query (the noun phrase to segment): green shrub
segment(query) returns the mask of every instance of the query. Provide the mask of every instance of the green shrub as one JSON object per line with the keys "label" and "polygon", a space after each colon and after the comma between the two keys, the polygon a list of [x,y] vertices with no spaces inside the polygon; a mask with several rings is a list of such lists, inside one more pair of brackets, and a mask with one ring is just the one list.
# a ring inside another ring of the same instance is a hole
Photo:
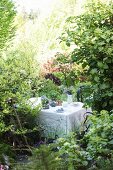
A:
{"label": "green shrub", "polygon": [[[24,58],[22,61],[22,57],[12,52],[9,56],[4,59],[0,58],[0,87],[0,97],[1,95],[0,102],[0,135],[2,135],[2,139],[7,143],[8,142],[12,145],[15,140],[19,141],[17,134],[21,135],[21,137],[32,131],[36,130],[35,127],[37,127],[36,121],[35,119],[40,109],[39,107],[33,109],[29,106],[27,104],[28,99],[34,96],[34,91],[36,96],[37,94],[37,88],[39,88],[35,85],[38,84],[39,80],[37,76],[37,70],[35,66],[31,71],[30,67],[34,66],[34,62],[32,62],[31,58]],[[7,136],[6,133],[10,134],[9,135]]]}
{"label": "green shrub", "polygon": [[53,151],[55,146],[53,145],[41,145],[43,146],[38,147],[40,148],[34,149],[32,159],[31,157],[28,164],[25,164],[16,166],[16,169],[18,170],[20,168],[23,170],[31,169],[32,170],[54,170],[52,169],[57,170],[65,170],[61,163],[61,159],[58,156],[58,152],[55,152]]}
{"label": "green shrub", "polygon": [[10,145],[3,143],[0,142],[0,164],[6,165],[4,164],[6,164],[5,157],[6,155],[8,158],[8,162],[12,163],[14,161],[15,155],[12,151],[11,147],[10,146]]}
{"label": "green shrub", "polygon": [[85,74],[86,70],[86,67],[84,70],[81,65],[82,64],[77,64],[73,62],[71,58],[71,54],[67,54],[57,53],[54,60],[53,61],[53,67],[57,69],[56,70],[54,73],[57,77],[59,77],[62,83],[62,85],[67,86],[65,87],[69,87],[75,85],[75,83],[85,81],[87,80],[87,78]]}
{"label": "green shrub", "polygon": [[60,100],[61,98],[62,91],[61,91],[60,87],[54,84],[52,80],[48,80],[47,78],[47,80],[45,79],[44,78],[40,84],[40,88],[38,94],[39,92],[39,96],[45,96],[49,99]]}
{"label": "green shrub", "polygon": [[101,111],[99,116],[97,117],[95,112],[95,115],[91,115],[89,118],[90,122],[90,126],[89,130],[85,136],[83,140],[85,139],[87,141],[87,145],[86,152],[87,150],[90,154],[92,159],[97,159],[99,155],[100,156],[106,159],[106,158],[110,158],[113,154],[113,135],[112,131],[113,125],[113,114],[109,114],[108,112],[103,110],[104,111]]}
{"label": "green shrub", "polygon": [[112,69],[113,61],[113,50],[112,46],[113,42],[113,38],[112,34],[113,30],[113,4],[112,0],[107,3],[105,3],[100,0],[95,1],[95,0],[91,1],[89,0],[87,4],[86,5],[85,12],[78,16],[74,16],[70,17],[67,19],[65,32],[62,35],[61,39],[66,42],[68,46],[75,44],[75,47],[71,55],[73,62],[75,62],[79,64],[81,63],[84,69],[87,65],[88,67],[87,73],[90,77],[90,80],[94,88],[93,92],[94,92],[93,108],[96,110],[100,111],[104,109],[109,111],[112,110],[113,104],[113,67]]}

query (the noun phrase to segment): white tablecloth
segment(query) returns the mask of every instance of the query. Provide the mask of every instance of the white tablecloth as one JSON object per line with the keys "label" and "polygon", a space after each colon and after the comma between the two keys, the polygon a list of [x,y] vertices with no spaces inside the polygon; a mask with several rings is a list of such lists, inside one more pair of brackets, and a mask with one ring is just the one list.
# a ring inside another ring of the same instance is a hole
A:
{"label": "white tablecloth", "polygon": [[[43,135],[47,137],[51,137],[53,138],[57,135],[58,137],[62,137],[66,135],[70,132],[74,131],[76,129],[80,128],[80,127],[83,122],[84,118],[84,114],[86,113],[86,109],[87,108],[83,108],[83,103],[79,102],[74,105],[73,103],[69,104],[65,107],[59,106],[55,107],[51,107],[48,109],[43,109],[40,113],[38,118],[38,122],[41,126],[43,130]],[[58,108],[63,108],[64,110],[64,112],[62,112],[58,113],[56,110],[60,109]],[[91,109],[88,109],[87,111],[91,111]]]}

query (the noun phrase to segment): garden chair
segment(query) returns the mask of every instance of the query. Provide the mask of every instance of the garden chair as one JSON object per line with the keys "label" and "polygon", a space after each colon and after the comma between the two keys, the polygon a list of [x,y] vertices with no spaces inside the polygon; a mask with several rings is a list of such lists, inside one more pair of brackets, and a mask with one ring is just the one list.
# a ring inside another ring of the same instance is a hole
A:
{"label": "garden chair", "polygon": [[[82,102],[85,103],[87,101],[90,103],[92,99],[91,94],[92,94],[92,90],[91,86],[87,86],[83,85],[84,86],[80,86],[77,91],[77,100],[78,102]],[[90,121],[89,123],[88,118],[92,113],[93,112],[88,110],[88,112],[86,108],[86,112],[84,114],[83,129],[82,136],[84,136],[87,132],[90,126]]]}

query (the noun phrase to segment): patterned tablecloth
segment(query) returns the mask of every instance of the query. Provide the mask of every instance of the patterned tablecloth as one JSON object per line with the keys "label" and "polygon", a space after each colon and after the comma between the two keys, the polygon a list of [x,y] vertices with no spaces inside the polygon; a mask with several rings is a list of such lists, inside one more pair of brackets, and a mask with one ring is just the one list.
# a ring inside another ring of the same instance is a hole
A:
{"label": "patterned tablecloth", "polygon": [[[43,135],[46,137],[50,137],[54,138],[57,134],[58,137],[63,137],[69,133],[69,132],[73,132],[75,129],[79,129],[80,128],[82,123],[83,123],[84,117],[84,113],[85,115],[86,111],[91,111],[91,109],[89,109],[83,108],[83,103],[79,102],[75,102],[77,103],[73,103],[66,105],[68,106],[63,107],[61,106],[51,107],[48,109],[43,109],[40,113],[38,118],[38,122],[42,128],[43,130]],[[63,112],[62,110],[61,108],[63,108]],[[59,109],[61,109],[61,113],[60,111]]]}

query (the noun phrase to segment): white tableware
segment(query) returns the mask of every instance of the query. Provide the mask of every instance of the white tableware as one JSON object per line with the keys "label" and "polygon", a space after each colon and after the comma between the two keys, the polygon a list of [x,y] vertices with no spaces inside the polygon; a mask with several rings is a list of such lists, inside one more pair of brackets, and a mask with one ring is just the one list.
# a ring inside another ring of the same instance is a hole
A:
{"label": "white tableware", "polygon": [[79,106],[80,103],[78,102],[74,102],[69,105],[73,106]]}
{"label": "white tableware", "polygon": [[62,105],[63,107],[67,107],[68,106],[68,102],[63,101]]}

